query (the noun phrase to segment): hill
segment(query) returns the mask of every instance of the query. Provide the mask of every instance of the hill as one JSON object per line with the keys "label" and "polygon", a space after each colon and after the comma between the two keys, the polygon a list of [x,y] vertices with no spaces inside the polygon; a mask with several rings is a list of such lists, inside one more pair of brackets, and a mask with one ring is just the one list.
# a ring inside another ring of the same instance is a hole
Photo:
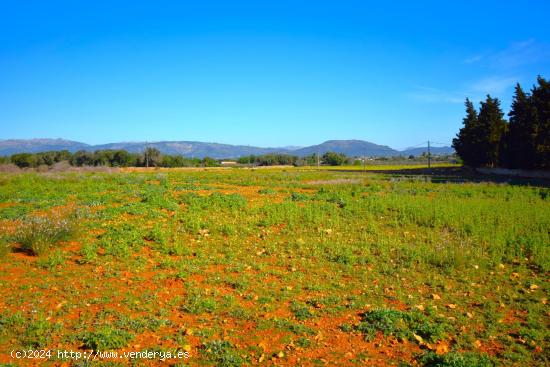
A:
{"label": "hill", "polygon": [[[418,147],[416,148],[408,148],[400,152],[402,155],[407,156],[411,155],[415,156],[419,156],[423,154],[428,152],[428,147]],[[431,154],[436,155],[449,155],[454,153],[454,149],[453,148],[448,146],[443,146],[445,147],[430,147]]]}
{"label": "hill", "polygon": [[71,152],[75,152],[79,150],[88,150],[91,146],[87,144],[70,140],[60,139],[11,139],[7,140],[0,140],[0,156],[5,156],[23,152],[30,153],[35,153],[47,151],[54,151],[67,150]]}
{"label": "hill", "polygon": [[305,156],[315,154],[317,153],[321,155],[329,151],[344,154],[348,156],[390,156],[399,155],[399,152],[387,146],[375,144],[367,141],[357,140],[330,140],[320,144],[307,147],[293,151],[293,154],[300,156]]}
{"label": "hill", "polygon": [[[273,148],[190,141],[132,142],[120,142],[97,145],[90,145],[75,141],[60,139],[12,139],[8,140],[0,140],[0,157],[24,152],[33,153],[58,150],[68,150],[72,152],[80,150],[90,151],[112,149],[120,149],[135,153],[142,152],[148,147],[153,147],[165,154],[199,158],[210,157],[217,159],[226,158],[236,158],[252,154],[257,155],[276,153],[289,154],[299,156],[306,156],[314,154],[323,154],[329,151],[340,153],[350,156],[386,157],[400,155],[420,155],[428,148],[410,148],[403,151],[395,150],[387,146],[361,140],[329,140],[317,145],[305,147],[295,147]],[[432,154],[449,154],[454,151],[449,147],[432,148]]]}

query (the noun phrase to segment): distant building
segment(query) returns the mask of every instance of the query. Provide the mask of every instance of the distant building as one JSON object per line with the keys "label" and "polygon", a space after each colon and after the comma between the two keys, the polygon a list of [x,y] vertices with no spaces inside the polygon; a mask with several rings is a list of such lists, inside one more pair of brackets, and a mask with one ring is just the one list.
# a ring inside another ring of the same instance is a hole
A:
{"label": "distant building", "polygon": [[220,165],[221,164],[223,166],[233,166],[237,164],[237,162],[235,161],[221,161]]}

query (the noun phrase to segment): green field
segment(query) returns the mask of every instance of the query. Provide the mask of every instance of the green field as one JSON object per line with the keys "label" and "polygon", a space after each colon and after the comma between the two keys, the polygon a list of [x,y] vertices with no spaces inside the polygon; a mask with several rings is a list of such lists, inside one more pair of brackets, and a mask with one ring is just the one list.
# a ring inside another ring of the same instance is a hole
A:
{"label": "green field", "polygon": [[[548,303],[550,264],[550,191],[547,187],[512,184],[434,181],[429,176],[287,168],[268,169],[150,170],[103,173],[35,173],[1,174],[0,185],[0,365],[105,365],[244,366],[248,365],[309,366],[541,366],[550,364],[550,309]],[[164,361],[143,359],[87,362],[59,358],[15,360],[9,356],[13,349],[44,349],[58,350],[187,351],[189,359]]]}

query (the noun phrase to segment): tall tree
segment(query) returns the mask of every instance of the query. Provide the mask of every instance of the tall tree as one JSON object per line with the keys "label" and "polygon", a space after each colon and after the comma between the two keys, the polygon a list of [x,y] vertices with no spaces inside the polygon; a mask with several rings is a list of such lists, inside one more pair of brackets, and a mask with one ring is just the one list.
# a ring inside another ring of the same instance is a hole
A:
{"label": "tall tree", "polygon": [[515,93],[509,114],[510,119],[509,124],[509,130],[506,137],[506,148],[502,155],[505,165],[511,168],[531,168],[536,163],[535,148],[535,123],[532,103],[530,95],[524,92],[519,83],[515,87]]}
{"label": "tall tree", "polygon": [[540,76],[537,79],[538,85],[534,87],[531,93],[532,103],[534,116],[533,119],[534,150],[535,150],[534,166],[538,168],[550,169],[550,83],[545,79]]}
{"label": "tall tree", "polygon": [[481,153],[484,147],[479,144],[479,124],[477,112],[472,102],[467,98],[465,102],[466,110],[466,115],[463,120],[463,126],[459,131],[456,138],[453,139],[452,146],[466,165],[476,167],[481,164]]}
{"label": "tall tree", "polygon": [[481,160],[480,164],[483,166],[495,167],[499,165],[500,152],[502,144],[502,139],[507,129],[507,123],[504,119],[504,114],[500,107],[500,102],[497,98],[493,98],[488,94],[486,100],[482,102],[478,117],[479,133],[477,143],[481,144]]}
{"label": "tall tree", "polygon": [[144,152],[143,154],[144,162],[145,167],[156,166],[161,162],[161,154],[159,150],[153,147],[147,147]]}

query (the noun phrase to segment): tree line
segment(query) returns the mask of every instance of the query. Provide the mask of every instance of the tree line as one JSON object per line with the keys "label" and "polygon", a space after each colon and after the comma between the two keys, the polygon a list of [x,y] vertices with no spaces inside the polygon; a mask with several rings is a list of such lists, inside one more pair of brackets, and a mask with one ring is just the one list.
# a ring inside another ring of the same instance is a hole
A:
{"label": "tree line", "polygon": [[505,119],[498,99],[487,95],[486,100],[481,102],[478,112],[472,102],[467,98],[465,103],[466,109],[466,115],[463,120],[463,125],[453,142],[452,146],[465,165],[473,167],[498,167],[528,169],[550,169],[550,83],[539,75],[536,85],[532,87],[531,92],[525,92],[518,82],[516,86],[511,109],[508,114],[509,120]]}
{"label": "tree line", "polygon": [[320,164],[332,166],[339,166],[347,164],[353,164],[355,160],[354,158],[346,156],[345,154],[332,152],[326,152],[321,157],[314,154],[302,157],[286,154],[278,154],[276,153],[260,155],[252,155],[240,157],[237,161],[237,163],[247,165],[245,164],[250,164],[258,166],[290,165],[297,166],[308,166]]}
{"label": "tree line", "polygon": [[79,167],[86,166],[133,167],[194,167],[215,166],[219,165],[219,161],[215,159],[207,157],[201,159],[197,158],[188,158],[178,155],[173,155],[161,154],[157,148],[147,147],[143,153],[131,153],[124,150],[100,150],[92,152],[83,150],[72,153],[66,150],[34,153],[22,153],[14,154],[8,157],[0,157],[0,163],[11,163],[16,165],[21,168],[34,168],[42,166],[51,166],[60,162],[68,162],[70,165]]}
{"label": "tree line", "polygon": [[[20,168],[34,168],[42,166],[51,166],[60,162],[67,162],[71,165],[79,167],[86,166],[129,167],[213,167],[221,165],[222,160],[207,157],[201,158],[189,158],[179,155],[162,154],[157,148],[147,147],[143,153],[131,153],[124,150],[100,150],[92,152],[83,150],[72,153],[68,150],[33,153],[19,153],[6,157],[0,157],[0,163],[11,163],[16,165]],[[243,156],[237,159],[236,163],[243,165],[263,166],[286,165],[301,166],[321,164],[326,165],[336,165],[353,164],[354,159],[340,153],[328,152],[318,158],[315,154],[304,157],[285,154],[272,154]]]}
{"label": "tree line", "polygon": [[[61,162],[67,162],[72,166],[81,167],[85,166],[126,167],[212,167],[221,166],[223,160],[208,157],[202,158],[189,158],[179,155],[162,154],[157,148],[149,147],[141,153],[131,153],[124,150],[99,150],[92,152],[83,150],[72,153],[66,150],[34,153],[20,153],[4,157],[0,156],[0,164],[12,163],[21,168],[35,168],[43,166],[50,167]],[[364,164],[363,160],[334,152],[327,152],[322,155],[313,154],[301,157],[287,154],[273,153],[261,155],[251,155],[243,156],[234,161],[237,165],[264,166],[289,165],[296,166],[316,166],[317,164],[329,166],[358,165]],[[420,162],[426,159],[426,153],[419,157],[409,156],[380,157],[372,159],[378,161],[411,161]],[[432,156],[432,160],[448,161],[449,156]]]}

